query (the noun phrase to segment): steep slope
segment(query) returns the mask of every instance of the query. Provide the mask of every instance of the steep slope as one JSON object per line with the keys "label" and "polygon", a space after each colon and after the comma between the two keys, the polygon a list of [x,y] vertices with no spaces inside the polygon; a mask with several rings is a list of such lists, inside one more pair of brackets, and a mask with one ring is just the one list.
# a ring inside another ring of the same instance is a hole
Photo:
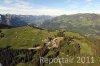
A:
{"label": "steep slope", "polygon": [[52,18],[53,17],[46,15],[48,16],[44,15],[39,16],[33,15],[20,15],[6,14],[4,15],[0,14],[0,23],[3,24],[11,26],[23,26],[30,25],[35,26],[33,25],[37,26],[41,25],[45,20]]}

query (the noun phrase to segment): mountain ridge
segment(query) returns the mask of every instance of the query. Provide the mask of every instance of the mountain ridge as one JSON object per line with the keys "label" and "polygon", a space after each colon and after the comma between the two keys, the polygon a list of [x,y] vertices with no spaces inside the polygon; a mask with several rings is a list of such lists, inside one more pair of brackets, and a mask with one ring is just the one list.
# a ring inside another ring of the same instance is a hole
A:
{"label": "mountain ridge", "polygon": [[11,16],[7,15],[3,15],[3,19],[1,16],[2,19],[0,19],[0,23],[7,25],[9,25],[9,24],[16,27],[23,26],[28,26],[26,25],[30,26],[33,26],[38,27],[44,29],[50,30],[54,30],[65,29],[67,31],[77,32],[82,34],[89,35],[100,35],[100,14],[90,13],[78,13],[80,14],[67,15],[63,15],[54,17],[48,16],[42,15],[44,16],[40,15],[42,16],[23,15],[9,15]]}
{"label": "mountain ridge", "polygon": [[100,15],[98,14],[76,14],[72,15],[63,15],[50,19],[45,21],[41,26],[43,28],[45,28],[51,30],[55,30],[64,29],[70,31],[78,32],[82,34],[90,34],[88,33],[93,34],[99,34],[100,32]]}

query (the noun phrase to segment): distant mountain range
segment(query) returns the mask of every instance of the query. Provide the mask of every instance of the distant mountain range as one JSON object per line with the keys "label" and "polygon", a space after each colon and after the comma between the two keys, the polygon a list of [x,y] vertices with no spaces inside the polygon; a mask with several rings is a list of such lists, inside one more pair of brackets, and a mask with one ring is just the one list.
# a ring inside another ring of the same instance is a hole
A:
{"label": "distant mountain range", "polygon": [[78,32],[82,34],[89,35],[100,35],[100,14],[92,14],[86,13],[84,14],[79,14],[67,15],[63,15],[55,17],[47,16],[44,15],[40,16],[24,15],[12,15],[8,14],[4,15],[0,15],[1,17],[0,21],[1,23],[2,24],[12,26],[17,26],[15,27],[22,26],[27,26],[27,25],[31,26],[35,26],[37,27],[46,29],[51,30],[56,30],[63,29],[67,31]]}
{"label": "distant mountain range", "polygon": [[53,18],[51,16],[47,16],[43,15],[39,16],[25,15],[15,15],[7,14],[5,15],[0,15],[0,23],[5,25],[12,26],[18,26],[16,27],[20,26],[33,25],[38,26],[42,24],[42,22],[43,22],[48,19]]}
{"label": "distant mountain range", "polygon": [[41,26],[41,28],[46,28],[50,30],[53,30],[64,29],[68,31],[72,31],[81,33],[82,34],[92,35],[90,34],[95,35],[100,35],[100,14],[91,14],[87,13],[85,14],[80,14],[68,15],[64,15],[53,18],[45,21]]}

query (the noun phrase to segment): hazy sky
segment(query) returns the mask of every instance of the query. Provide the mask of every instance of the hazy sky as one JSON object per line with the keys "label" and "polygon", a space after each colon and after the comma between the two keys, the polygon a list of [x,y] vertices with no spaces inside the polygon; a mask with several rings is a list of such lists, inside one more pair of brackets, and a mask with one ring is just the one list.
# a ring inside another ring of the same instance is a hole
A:
{"label": "hazy sky", "polygon": [[58,15],[69,14],[84,13],[99,13],[100,15],[100,0],[0,0],[0,13],[3,14],[9,13],[10,14],[17,14],[32,15],[50,15],[54,16]]}

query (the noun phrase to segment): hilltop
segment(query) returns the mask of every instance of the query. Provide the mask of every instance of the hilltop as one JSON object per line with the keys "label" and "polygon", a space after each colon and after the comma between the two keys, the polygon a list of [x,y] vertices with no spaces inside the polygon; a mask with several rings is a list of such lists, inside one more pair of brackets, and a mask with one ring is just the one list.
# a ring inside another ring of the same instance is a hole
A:
{"label": "hilltop", "polygon": [[[60,57],[77,56],[92,56],[90,55],[94,56],[98,56],[99,54],[99,52],[98,52],[100,49],[98,46],[99,46],[98,41],[99,43],[99,38],[97,43],[96,43],[92,41],[91,41],[93,38],[90,37],[90,38],[82,35],[78,33],[71,32],[67,32],[63,30],[52,31],[42,30],[44,29],[35,28],[28,26],[23,26],[25,27],[21,27],[6,29],[1,29],[0,32],[0,53],[4,54],[5,55],[1,55],[0,58],[5,59],[3,60],[2,60],[0,60],[0,62],[4,63],[4,65],[7,64],[21,66],[27,65],[30,66],[34,64],[34,66],[38,66],[36,65],[43,66],[48,66],[48,64],[43,64],[39,65],[39,57],[54,58]],[[54,66],[56,65],[54,64],[49,64]],[[7,57],[6,55],[5,53],[7,53]],[[7,61],[6,63],[3,61]],[[18,58],[17,59],[17,60],[14,59]],[[60,65],[59,62],[58,65]],[[6,59],[9,58],[8,60]],[[68,64],[63,64],[66,65]],[[91,40],[89,39],[91,38]],[[74,66],[73,64],[72,66]],[[96,42],[96,39],[95,40]]]}
{"label": "hilltop", "polygon": [[[81,48],[82,53],[87,52],[87,51],[85,50],[89,49],[87,50],[91,50],[90,51],[90,55],[92,51],[91,46],[92,46],[96,45],[92,43],[94,42],[89,41],[91,40],[89,39],[85,36],[83,36],[80,34],[72,32],[66,32],[65,30],[64,35],[61,31],[60,33],[59,30],[50,32],[50,31],[45,30],[37,28],[35,28],[28,26],[24,26],[26,27],[20,27],[8,29],[2,29],[1,32],[4,36],[0,39],[0,47],[4,47],[11,46],[13,48],[31,48],[39,46],[41,46],[44,44],[42,43],[47,43],[48,46],[54,46],[58,47],[57,46],[59,47],[60,45],[63,46],[63,44],[73,44],[71,45],[75,44],[79,44]],[[55,42],[57,42],[56,46],[55,43]],[[84,48],[86,48],[88,49],[86,49]],[[89,52],[89,51],[88,52],[88,54]]]}

